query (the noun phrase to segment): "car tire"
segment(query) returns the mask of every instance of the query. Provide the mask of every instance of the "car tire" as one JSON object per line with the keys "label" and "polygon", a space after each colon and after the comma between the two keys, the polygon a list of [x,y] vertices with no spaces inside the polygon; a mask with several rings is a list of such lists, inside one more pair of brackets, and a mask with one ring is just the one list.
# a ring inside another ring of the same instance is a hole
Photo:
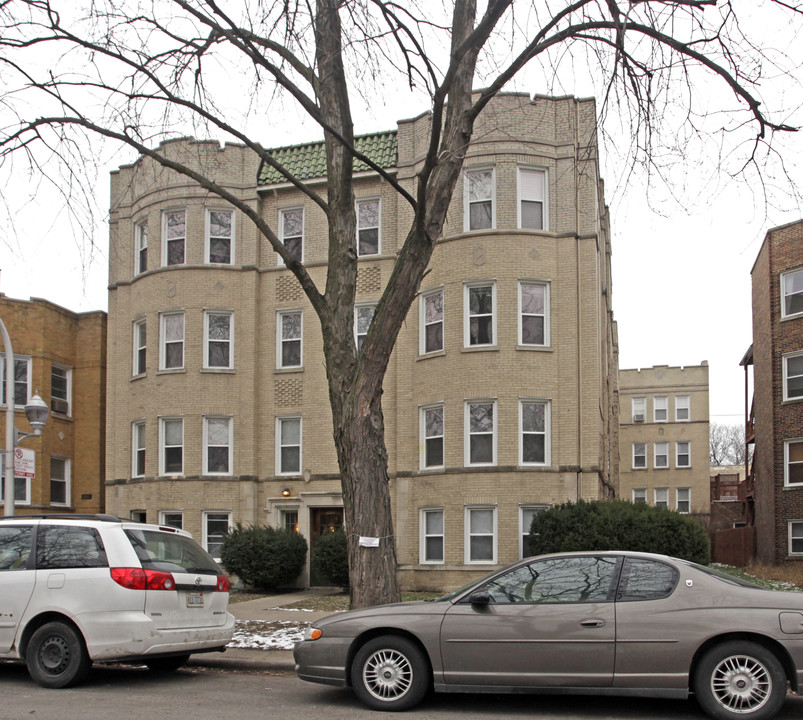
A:
{"label": "car tire", "polygon": [[164,673],[174,672],[186,664],[190,656],[188,653],[183,655],[149,659],[145,661],[145,665],[150,671]]}
{"label": "car tire", "polygon": [[351,679],[353,688],[358,698],[371,709],[389,711],[398,711],[410,709],[419,703],[426,694],[430,686],[431,673],[428,662],[423,653],[415,643],[404,637],[389,635],[375,638],[369,641],[358,650],[351,667]]}
{"label": "car tire", "polygon": [[63,688],[78,683],[86,677],[92,664],[82,637],[72,626],[62,622],[55,621],[44,624],[33,633],[26,649],[26,662],[30,676],[39,685],[46,688]]}
{"label": "car tire", "polygon": [[729,641],[713,647],[701,659],[694,673],[692,688],[699,704],[706,713],[717,720],[760,720],[771,718],[779,711],[785,700],[787,689],[787,677],[779,660],[771,651],[756,643],[748,641]]}

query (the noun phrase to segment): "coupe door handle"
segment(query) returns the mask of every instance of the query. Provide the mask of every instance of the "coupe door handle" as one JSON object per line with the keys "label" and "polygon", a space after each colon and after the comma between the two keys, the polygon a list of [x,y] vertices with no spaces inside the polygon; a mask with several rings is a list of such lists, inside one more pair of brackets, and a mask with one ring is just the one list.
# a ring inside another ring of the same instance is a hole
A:
{"label": "coupe door handle", "polygon": [[580,621],[580,626],[584,628],[597,628],[604,627],[606,623],[604,619],[598,618],[591,618]]}

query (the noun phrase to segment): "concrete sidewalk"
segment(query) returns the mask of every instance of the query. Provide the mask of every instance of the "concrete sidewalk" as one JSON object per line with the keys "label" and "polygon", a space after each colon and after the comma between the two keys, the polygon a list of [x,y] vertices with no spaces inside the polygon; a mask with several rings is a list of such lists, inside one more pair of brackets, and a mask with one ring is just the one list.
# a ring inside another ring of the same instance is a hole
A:
{"label": "concrete sidewalk", "polygon": [[[237,620],[270,622],[281,621],[310,623],[332,614],[328,611],[308,611],[302,612],[297,609],[287,609],[287,607],[314,597],[339,593],[340,589],[328,588],[313,588],[301,591],[262,597],[248,601],[231,603],[228,608]],[[292,650],[228,648],[222,653],[202,653],[192,655],[187,665],[225,669],[284,672],[293,672],[295,668]]]}

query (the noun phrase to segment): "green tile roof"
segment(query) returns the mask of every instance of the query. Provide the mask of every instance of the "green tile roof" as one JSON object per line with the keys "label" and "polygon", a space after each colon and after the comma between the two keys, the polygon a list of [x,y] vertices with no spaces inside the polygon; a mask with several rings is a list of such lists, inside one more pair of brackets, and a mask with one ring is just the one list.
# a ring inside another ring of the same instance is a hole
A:
{"label": "green tile roof", "polygon": [[[272,149],[267,151],[291,173],[301,180],[326,177],[326,162],[324,141]],[[355,137],[356,149],[369,158],[377,165],[384,169],[397,167],[397,131],[394,130]],[[257,177],[257,185],[265,185],[286,182],[286,178],[271,166],[261,161]],[[355,159],[354,172],[366,171],[370,169],[364,162]]]}

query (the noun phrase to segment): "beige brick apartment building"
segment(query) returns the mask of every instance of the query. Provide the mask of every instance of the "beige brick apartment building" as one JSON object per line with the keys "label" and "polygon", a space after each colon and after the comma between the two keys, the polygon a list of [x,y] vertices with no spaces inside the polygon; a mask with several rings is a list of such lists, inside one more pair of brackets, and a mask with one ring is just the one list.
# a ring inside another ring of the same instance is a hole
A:
{"label": "beige brick apartment building", "polygon": [[[594,101],[501,95],[480,118],[442,237],[388,368],[383,400],[401,583],[406,588],[448,588],[520,556],[532,513],[555,502],[611,496],[618,473],[616,329],[611,310],[609,226],[598,166]],[[270,245],[240,213],[184,178],[143,158],[111,175],[107,507],[111,513],[184,526],[215,555],[225,531],[237,522],[297,527],[309,540],[342,523],[342,507],[319,325],[309,303]],[[320,209],[242,147],[183,139],[164,144],[161,150],[199,168],[252,205],[322,286],[326,272],[325,219]],[[388,184],[357,164],[355,185],[360,263],[354,325],[357,342],[366,329],[409,226],[410,212]],[[431,118],[426,114],[398,123],[398,129],[360,138],[361,150],[411,189]],[[285,166],[326,193],[322,142],[274,150]],[[305,573],[299,584],[319,581]]]}
{"label": "beige brick apartment building", "polygon": [[699,366],[674,367],[662,366],[640,369],[619,370],[620,404],[620,456],[619,497],[634,502],[644,502],[685,513],[709,514],[710,508],[709,409],[708,364],[704,363]]}
{"label": "beige brick apartment building", "polygon": [[[14,352],[15,398],[15,426],[22,432],[31,432],[23,408],[37,392],[52,411],[40,437],[23,439],[19,446],[35,451],[35,477],[21,476],[15,478],[14,513],[20,515],[48,512],[70,512],[93,513],[104,511],[106,350],[106,312],[76,313],[43,299],[19,300],[0,295],[0,314],[12,341]],[[0,357],[0,406],[5,410],[5,354]],[[0,437],[5,437],[5,411],[0,413]],[[0,489],[0,514],[4,514],[4,484]],[[4,469],[0,462],[0,477]]]}

